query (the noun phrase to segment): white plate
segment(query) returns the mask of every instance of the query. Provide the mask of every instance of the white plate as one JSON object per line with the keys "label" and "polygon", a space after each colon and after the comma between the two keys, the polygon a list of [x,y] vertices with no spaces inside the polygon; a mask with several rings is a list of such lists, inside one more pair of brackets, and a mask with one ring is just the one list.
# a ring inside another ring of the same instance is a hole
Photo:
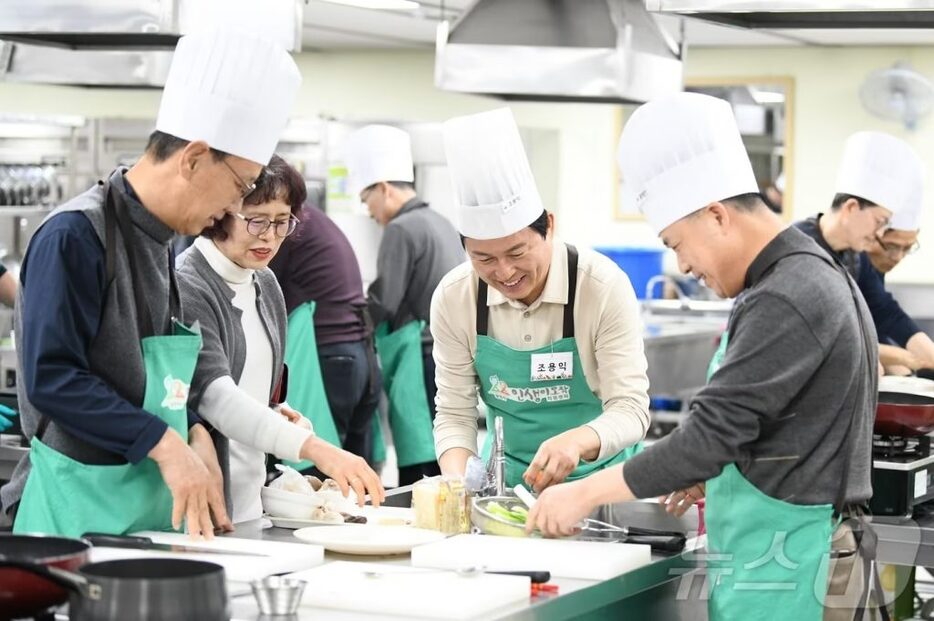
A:
{"label": "white plate", "polygon": [[293,534],[301,540],[323,546],[327,550],[340,553],[360,555],[387,555],[408,553],[417,546],[442,540],[446,538],[445,534],[435,531],[402,526],[358,525],[346,524],[327,528],[313,527],[296,530]]}
{"label": "white plate", "polygon": [[883,376],[879,378],[878,387],[879,392],[898,392],[934,397],[934,381],[923,378],[913,377],[889,376]]}

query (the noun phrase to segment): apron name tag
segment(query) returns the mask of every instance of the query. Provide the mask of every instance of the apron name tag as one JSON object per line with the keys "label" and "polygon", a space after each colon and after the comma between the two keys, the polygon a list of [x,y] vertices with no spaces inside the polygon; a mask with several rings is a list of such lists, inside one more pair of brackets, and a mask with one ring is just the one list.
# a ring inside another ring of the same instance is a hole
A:
{"label": "apron name tag", "polygon": [[532,354],[531,359],[531,370],[530,375],[531,381],[544,381],[569,379],[573,377],[573,352],[554,352],[543,354]]}

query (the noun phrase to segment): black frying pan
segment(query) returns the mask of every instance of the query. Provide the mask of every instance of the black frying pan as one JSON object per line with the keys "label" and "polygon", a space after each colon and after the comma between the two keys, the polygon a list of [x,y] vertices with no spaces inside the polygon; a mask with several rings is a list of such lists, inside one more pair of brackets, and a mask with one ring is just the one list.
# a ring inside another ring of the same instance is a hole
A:
{"label": "black frying pan", "polygon": [[219,565],[202,561],[168,558],[123,559],[88,564],[90,545],[84,540],[20,535],[0,535],[0,619],[36,615],[65,601],[63,594],[68,593],[70,620],[75,621],[180,621],[194,619],[209,621],[226,621],[230,618],[224,569]]}

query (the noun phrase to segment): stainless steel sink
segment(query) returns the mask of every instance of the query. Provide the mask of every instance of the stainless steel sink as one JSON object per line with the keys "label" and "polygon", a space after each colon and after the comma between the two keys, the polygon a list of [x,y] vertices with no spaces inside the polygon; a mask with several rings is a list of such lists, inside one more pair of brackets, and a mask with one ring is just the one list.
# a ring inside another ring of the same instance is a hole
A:
{"label": "stainless steel sink", "polygon": [[670,396],[681,397],[692,392],[706,383],[706,371],[710,360],[718,346],[719,338],[726,324],[726,318],[722,316],[707,316],[688,313],[659,315],[652,313],[643,318],[644,324],[643,333],[650,385],[649,391],[652,396]]}

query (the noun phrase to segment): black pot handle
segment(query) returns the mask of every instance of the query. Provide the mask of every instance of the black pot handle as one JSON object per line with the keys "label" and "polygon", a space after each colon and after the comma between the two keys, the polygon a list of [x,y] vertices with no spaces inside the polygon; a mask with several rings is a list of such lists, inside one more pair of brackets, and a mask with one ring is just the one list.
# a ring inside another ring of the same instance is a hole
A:
{"label": "black pot handle", "polygon": [[0,568],[14,568],[40,576],[68,590],[79,594],[91,600],[101,600],[103,589],[99,584],[91,583],[82,575],[52,566],[47,566],[26,561],[7,559],[0,555]]}

